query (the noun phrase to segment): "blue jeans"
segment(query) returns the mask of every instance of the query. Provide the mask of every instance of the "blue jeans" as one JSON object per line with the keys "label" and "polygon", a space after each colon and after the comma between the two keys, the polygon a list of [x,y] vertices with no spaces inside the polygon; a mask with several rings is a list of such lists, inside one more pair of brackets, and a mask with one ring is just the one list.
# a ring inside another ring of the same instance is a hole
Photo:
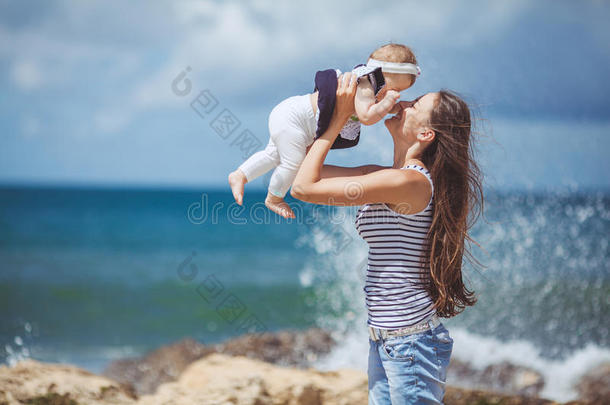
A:
{"label": "blue jeans", "polygon": [[445,388],[446,372],[453,346],[453,341],[444,325],[440,324],[436,328],[410,335],[404,336],[391,337],[374,341],[369,337],[368,375],[369,405],[442,404]]}

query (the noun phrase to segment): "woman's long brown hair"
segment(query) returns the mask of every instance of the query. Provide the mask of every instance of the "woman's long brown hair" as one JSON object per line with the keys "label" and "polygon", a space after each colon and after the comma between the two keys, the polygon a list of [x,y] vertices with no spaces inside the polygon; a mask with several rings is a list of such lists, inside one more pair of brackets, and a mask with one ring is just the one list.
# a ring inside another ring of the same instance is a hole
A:
{"label": "woman's long brown hair", "polygon": [[471,114],[468,105],[456,94],[447,90],[441,90],[431,115],[429,124],[435,132],[435,140],[423,151],[422,160],[431,174],[434,186],[434,209],[432,222],[427,237],[430,257],[422,257],[422,263],[430,266],[431,277],[427,288],[434,301],[438,316],[451,317],[461,312],[467,307],[475,304],[476,298],[473,291],[468,289],[463,281],[462,268],[462,261],[464,253],[471,262],[479,263],[465,245],[466,239],[480,246],[468,233],[483,210],[483,193],[481,172],[473,157],[473,140],[471,132]]}

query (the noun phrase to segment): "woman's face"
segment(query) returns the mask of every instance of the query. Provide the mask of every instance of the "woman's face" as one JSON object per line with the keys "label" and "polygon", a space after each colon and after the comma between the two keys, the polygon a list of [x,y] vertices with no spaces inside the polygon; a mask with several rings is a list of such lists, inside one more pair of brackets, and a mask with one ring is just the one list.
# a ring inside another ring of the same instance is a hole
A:
{"label": "woman's face", "polygon": [[438,93],[428,93],[410,102],[401,102],[405,107],[398,113],[384,122],[389,131],[393,136],[404,137],[413,142],[417,134],[426,127],[438,96]]}

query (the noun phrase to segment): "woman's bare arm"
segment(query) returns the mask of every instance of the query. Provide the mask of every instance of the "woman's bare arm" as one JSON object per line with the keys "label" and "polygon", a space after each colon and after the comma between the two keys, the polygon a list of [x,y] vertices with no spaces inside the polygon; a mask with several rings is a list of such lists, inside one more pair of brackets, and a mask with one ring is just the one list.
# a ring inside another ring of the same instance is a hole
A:
{"label": "woman's bare arm", "polygon": [[420,205],[421,198],[414,198],[425,193],[430,193],[430,186],[426,178],[417,172],[397,169],[383,169],[365,175],[355,176],[326,178],[310,183],[294,183],[290,194],[300,200],[316,204],[348,206],[359,205],[370,203],[388,203],[402,206],[401,212],[407,213],[414,210],[405,210],[404,204],[411,206]]}
{"label": "woman's bare arm", "polygon": [[332,145],[340,130],[353,112],[353,101],[356,91],[355,82],[351,73],[346,73],[348,80],[344,81],[340,76],[337,92],[337,100],[329,128],[322,136],[315,140],[300,167],[291,190],[291,195],[296,198],[308,202],[327,205],[360,205],[368,203],[384,202],[394,204],[420,204],[414,197],[426,192],[430,189],[427,179],[414,171],[387,168],[371,171],[367,174],[331,177],[322,178],[323,163]]}
{"label": "woman's bare arm", "polygon": [[[386,168],[391,168],[388,166],[384,166],[371,164],[353,167],[346,167],[331,165],[324,164],[321,171],[321,178],[328,178],[344,176],[354,176],[366,174],[370,173],[374,171]],[[313,144],[307,147],[306,152],[308,153],[311,148]]]}
{"label": "woman's bare arm", "polygon": [[346,167],[331,165],[324,164],[321,171],[321,178],[346,177],[363,175],[366,174],[389,167],[378,165],[372,165],[374,164],[351,167]]}

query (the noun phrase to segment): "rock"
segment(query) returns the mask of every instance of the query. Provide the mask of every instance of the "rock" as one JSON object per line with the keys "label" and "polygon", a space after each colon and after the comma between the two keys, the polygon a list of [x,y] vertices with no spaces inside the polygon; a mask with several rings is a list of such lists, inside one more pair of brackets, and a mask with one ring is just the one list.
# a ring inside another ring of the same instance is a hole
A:
{"label": "rock", "polygon": [[488,366],[483,370],[481,378],[481,383],[494,390],[507,393],[537,397],[544,386],[544,379],[542,375],[536,371],[522,366],[517,366],[507,362],[501,362],[501,363]]}
{"label": "rock", "polygon": [[610,363],[606,362],[595,367],[583,375],[579,380],[575,386],[576,391],[578,392],[581,399],[592,404],[610,404]]}
{"label": "rock", "polygon": [[549,405],[558,404],[555,402],[538,398],[524,396],[508,395],[479,390],[473,390],[461,389],[453,387],[447,387],[443,403],[447,405],[470,405],[474,404],[481,405]]}
{"label": "rock", "polygon": [[[162,383],[154,394],[147,394],[138,399],[116,382],[69,365],[40,363],[32,360],[25,360],[12,367],[0,367],[0,405],[40,404],[46,405],[230,405],[368,405],[368,384],[366,372],[346,369],[325,372],[310,368],[285,367],[242,356],[231,356],[219,353],[211,353],[188,365],[176,381]],[[550,405],[555,403],[543,399],[524,396],[512,396],[488,392],[447,387],[444,403],[448,405]],[[574,402],[570,405],[582,404],[586,402]]]}
{"label": "rock", "polygon": [[[136,397],[130,389],[116,382],[81,369],[71,365],[59,364],[50,364],[27,359],[17,363],[14,367],[0,366],[0,404],[16,405],[25,403],[72,404],[76,403],[81,404],[134,404]],[[37,402],[32,401],[37,398]]]}
{"label": "rock", "polygon": [[448,369],[448,380],[457,382],[460,386],[487,391],[492,391],[504,394],[537,397],[544,387],[544,378],[541,374],[534,370],[526,367],[514,365],[508,362],[503,362],[496,364],[490,365],[482,370],[475,369],[469,363],[463,362],[457,359],[451,359],[450,365]]}
{"label": "rock", "polygon": [[205,345],[189,338],[182,340],[170,345],[164,346],[138,358],[123,359],[114,361],[104,370],[103,375],[127,385],[131,385],[138,395],[153,393],[158,386],[165,382],[175,381],[183,370],[191,363],[211,353],[222,353],[232,355],[237,355],[265,361],[280,365],[306,367],[317,359],[319,355],[330,352],[334,342],[329,333],[319,328],[314,328],[304,331],[290,331],[268,332],[257,334],[248,334],[214,345]]}
{"label": "rock", "polygon": [[214,350],[190,338],[187,338],[172,344],[161,347],[139,358],[122,359],[111,362],[102,373],[105,376],[126,385],[132,386],[137,395],[152,393],[162,383],[176,380],[185,368],[194,361],[205,355],[213,352]]}
{"label": "rock", "polygon": [[162,384],[154,395],[143,396],[138,403],[143,405],[170,404],[207,404],[296,405],[331,405],[366,404],[368,400],[368,386],[366,373],[360,371],[345,369],[336,371],[324,372],[313,369],[302,369],[279,366],[241,356],[234,357],[215,352],[191,364],[175,382]]}
{"label": "rock", "polygon": [[447,370],[447,380],[456,380],[468,385],[474,381],[478,380],[480,376],[480,370],[476,370],[470,363],[462,361],[452,356]]}
{"label": "rock", "polygon": [[213,346],[216,352],[233,355],[244,356],[280,365],[306,367],[313,363],[319,356],[330,352],[335,343],[329,332],[315,327],[304,331],[284,331],[245,335]]}

